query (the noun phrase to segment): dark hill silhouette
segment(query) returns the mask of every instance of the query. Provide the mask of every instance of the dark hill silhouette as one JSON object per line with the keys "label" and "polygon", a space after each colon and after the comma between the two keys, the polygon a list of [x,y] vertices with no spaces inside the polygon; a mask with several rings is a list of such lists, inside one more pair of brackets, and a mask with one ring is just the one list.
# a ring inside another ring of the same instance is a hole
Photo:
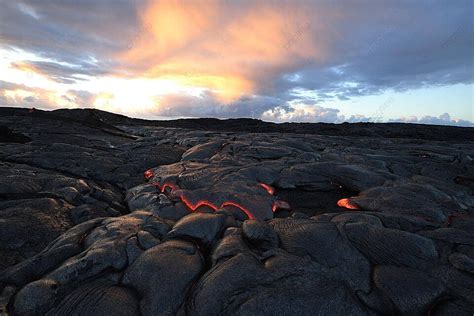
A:
{"label": "dark hill silhouette", "polygon": [[182,128],[197,130],[201,130],[266,133],[270,132],[277,133],[316,134],[338,136],[358,136],[397,138],[412,138],[428,140],[451,141],[469,141],[474,140],[474,128],[464,127],[417,124],[403,123],[344,123],[340,124],[324,123],[273,123],[256,119],[246,118],[219,119],[215,118],[196,118],[169,120],[148,120],[133,118],[96,109],[61,109],[52,111],[34,110],[23,108],[11,108],[5,107],[0,109],[0,115],[31,115],[50,119],[77,122],[91,127],[100,128],[105,132],[126,135],[118,126],[123,125],[143,125]]}

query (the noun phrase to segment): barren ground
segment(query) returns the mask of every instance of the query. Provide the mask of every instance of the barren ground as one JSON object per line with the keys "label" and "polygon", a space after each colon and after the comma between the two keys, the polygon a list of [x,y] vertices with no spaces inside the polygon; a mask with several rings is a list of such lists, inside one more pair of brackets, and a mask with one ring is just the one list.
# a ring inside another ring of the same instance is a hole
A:
{"label": "barren ground", "polygon": [[36,110],[0,108],[0,307],[15,315],[146,315],[183,314],[198,315],[240,314],[364,315],[370,314],[472,315],[474,308],[474,129],[402,124],[272,124],[249,119],[224,121],[205,119],[158,122],[138,120],[95,110],[63,110],[48,112]]}

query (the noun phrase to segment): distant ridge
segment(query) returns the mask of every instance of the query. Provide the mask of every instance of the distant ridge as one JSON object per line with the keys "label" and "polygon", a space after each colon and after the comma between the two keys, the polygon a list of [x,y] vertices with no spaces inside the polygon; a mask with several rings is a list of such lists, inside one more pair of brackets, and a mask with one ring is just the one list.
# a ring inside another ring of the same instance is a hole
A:
{"label": "distant ridge", "polygon": [[410,138],[430,140],[470,142],[474,140],[474,128],[464,127],[417,124],[405,123],[344,123],[340,124],[326,123],[278,123],[266,122],[258,119],[244,118],[227,119],[207,118],[198,118],[167,120],[148,120],[133,118],[96,109],[62,109],[47,111],[35,109],[34,111],[24,108],[0,107],[0,116],[29,115],[33,117],[40,117],[58,120],[72,121],[93,127],[98,127],[107,132],[131,137],[120,129],[119,125],[143,125],[227,132],[284,133],[315,134],[337,136],[360,136],[394,138]]}

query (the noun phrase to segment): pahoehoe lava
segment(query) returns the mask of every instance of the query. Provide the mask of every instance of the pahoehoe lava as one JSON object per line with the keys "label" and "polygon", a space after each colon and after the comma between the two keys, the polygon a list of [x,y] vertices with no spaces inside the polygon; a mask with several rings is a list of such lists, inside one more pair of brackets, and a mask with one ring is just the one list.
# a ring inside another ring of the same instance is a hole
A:
{"label": "pahoehoe lava", "polygon": [[137,120],[96,110],[63,110],[48,112],[36,110],[1,108],[0,113],[0,309],[14,315],[189,315],[254,314],[352,315],[404,314],[415,315],[472,315],[474,308],[474,129],[402,124],[312,124],[280,125],[251,120],[182,120],[165,122]]}

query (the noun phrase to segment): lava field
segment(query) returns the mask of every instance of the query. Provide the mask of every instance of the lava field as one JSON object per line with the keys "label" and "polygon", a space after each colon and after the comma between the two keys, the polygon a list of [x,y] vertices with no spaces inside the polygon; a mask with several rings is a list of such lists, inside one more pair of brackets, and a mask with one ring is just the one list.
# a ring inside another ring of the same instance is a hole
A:
{"label": "lava field", "polygon": [[0,311],[15,315],[291,315],[473,315],[474,305],[474,128],[463,128],[402,124],[274,124],[251,120],[212,120],[144,121],[93,110],[47,111],[5,108],[0,111]]}

